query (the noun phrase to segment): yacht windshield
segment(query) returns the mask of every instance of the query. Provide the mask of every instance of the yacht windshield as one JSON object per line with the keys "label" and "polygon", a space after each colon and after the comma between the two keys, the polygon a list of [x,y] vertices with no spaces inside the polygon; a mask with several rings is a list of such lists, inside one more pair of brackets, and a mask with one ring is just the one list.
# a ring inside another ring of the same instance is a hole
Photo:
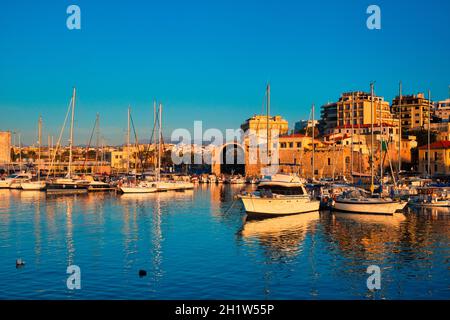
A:
{"label": "yacht windshield", "polygon": [[257,190],[265,192],[270,192],[274,194],[287,195],[304,195],[304,191],[303,188],[299,187],[293,187],[273,186],[261,186],[257,188],[259,189]]}

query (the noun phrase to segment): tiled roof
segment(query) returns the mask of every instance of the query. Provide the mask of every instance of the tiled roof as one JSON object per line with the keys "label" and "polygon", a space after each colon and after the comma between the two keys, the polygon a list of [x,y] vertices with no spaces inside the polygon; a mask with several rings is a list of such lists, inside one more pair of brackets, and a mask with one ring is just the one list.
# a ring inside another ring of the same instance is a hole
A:
{"label": "tiled roof", "polygon": [[[450,149],[450,141],[439,141],[435,142],[430,145],[430,149]],[[424,146],[419,147],[419,149],[424,150],[424,149],[428,149],[428,145],[424,145]]]}

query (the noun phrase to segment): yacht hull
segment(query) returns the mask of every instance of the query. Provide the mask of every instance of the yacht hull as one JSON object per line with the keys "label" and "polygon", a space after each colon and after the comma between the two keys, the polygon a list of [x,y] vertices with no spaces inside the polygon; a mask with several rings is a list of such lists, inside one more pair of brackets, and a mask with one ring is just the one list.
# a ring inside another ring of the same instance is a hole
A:
{"label": "yacht hull", "polygon": [[159,191],[184,190],[191,189],[195,188],[194,187],[194,184],[190,182],[173,182],[175,183],[169,182],[155,182],[154,185],[157,189]]}
{"label": "yacht hull", "polygon": [[241,196],[240,198],[244,206],[247,213],[257,215],[277,216],[319,211],[320,201],[311,200],[306,197],[290,197],[289,199],[283,198],[263,198],[251,196]]}
{"label": "yacht hull", "polygon": [[119,191],[125,194],[134,193],[140,194],[147,193],[152,193],[157,191],[157,189],[152,187],[121,187],[120,186]]}
{"label": "yacht hull", "polygon": [[358,202],[352,202],[348,201],[336,200],[333,205],[334,210],[344,212],[363,214],[378,214],[391,215],[398,211],[403,209],[406,205],[406,203],[392,202],[368,202],[366,203],[362,201]]}
{"label": "yacht hull", "polygon": [[87,191],[88,185],[86,184],[73,184],[69,183],[65,184],[53,183],[51,183],[47,185],[47,190],[46,188],[47,193],[55,194],[62,193],[86,193]]}
{"label": "yacht hull", "polygon": [[22,189],[28,191],[26,190],[33,191],[40,191],[45,189],[46,188],[46,184],[43,180],[42,182],[25,182],[21,184]]}

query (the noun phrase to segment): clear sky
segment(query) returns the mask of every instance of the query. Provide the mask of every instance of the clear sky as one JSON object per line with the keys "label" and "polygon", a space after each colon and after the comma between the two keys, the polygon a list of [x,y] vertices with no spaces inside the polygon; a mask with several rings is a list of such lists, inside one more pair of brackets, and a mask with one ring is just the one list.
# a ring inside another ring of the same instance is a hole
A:
{"label": "clear sky", "polygon": [[[204,128],[237,128],[244,120],[261,111],[266,83],[271,82],[272,112],[284,116],[292,128],[295,121],[308,117],[312,102],[318,106],[337,99],[342,91],[368,90],[370,81],[376,81],[376,92],[390,101],[397,92],[399,79],[403,81],[404,94],[431,91],[434,99],[447,99],[450,80],[450,0],[406,1],[354,1],[214,0],[152,1],[76,0],[32,1],[16,0],[0,3],[0,130],[21,130],[25,145],[34,143],[38,115],[42,115],[44,123],[44,136],[51,134],[56,136],[63,121],[73,85],[77,87],[78,95],[76,118],[76,144],[85,143],[93,126],[96,112],[100,113],[102,134],[109,144],[121,144],[125,137],[127,106],[131,105],[140,137],[149,136],[152,113],[152,101],[156,98],[164,103],[164,129],[167,137],[174,128],[193,128],[193,120],[204,120]],[[81,30],[68,30],[66,26],[66,9],[71,3],[81,7]],[[372,3],[381,7],[381,30],[369,30],[366,26],[366,9]]]}

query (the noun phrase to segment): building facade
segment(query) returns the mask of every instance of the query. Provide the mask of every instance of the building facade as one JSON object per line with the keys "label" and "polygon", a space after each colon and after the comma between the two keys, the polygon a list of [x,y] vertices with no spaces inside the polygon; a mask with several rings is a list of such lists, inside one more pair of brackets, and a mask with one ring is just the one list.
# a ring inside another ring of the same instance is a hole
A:
{"label": "building facade", "polygon": [[414,130],[418,129],[423,128],[427,125],[429,120],[431,109],[431,102],[427,99],[425,97],[423,93],[420,93],[416,95],[405,95],[400,99],[398,95],[393,101],[391,108],[394,115],[399,119],[401,115],[401,121],[402,127],[406,130]]}
{"label": "building facade", "polygon": [[436,102],[435,107],[434,114],[444,122],[449,122],[450,116],[450,99],[446,99],[446,100]]}
{"label": "building facade", "polygon": [[[429,148],[430,150],[430,154],[428,154],[428,145],[423,146],[419,148],[419,171],[424,174],[428,173],[433,176],[446,176],[450,175],[450,141],[438,141],[431,144]],[[428,162],[430,163],[430,167],[428,167]],[[430,161],[428,161],[428,157],[430,157]]]}

